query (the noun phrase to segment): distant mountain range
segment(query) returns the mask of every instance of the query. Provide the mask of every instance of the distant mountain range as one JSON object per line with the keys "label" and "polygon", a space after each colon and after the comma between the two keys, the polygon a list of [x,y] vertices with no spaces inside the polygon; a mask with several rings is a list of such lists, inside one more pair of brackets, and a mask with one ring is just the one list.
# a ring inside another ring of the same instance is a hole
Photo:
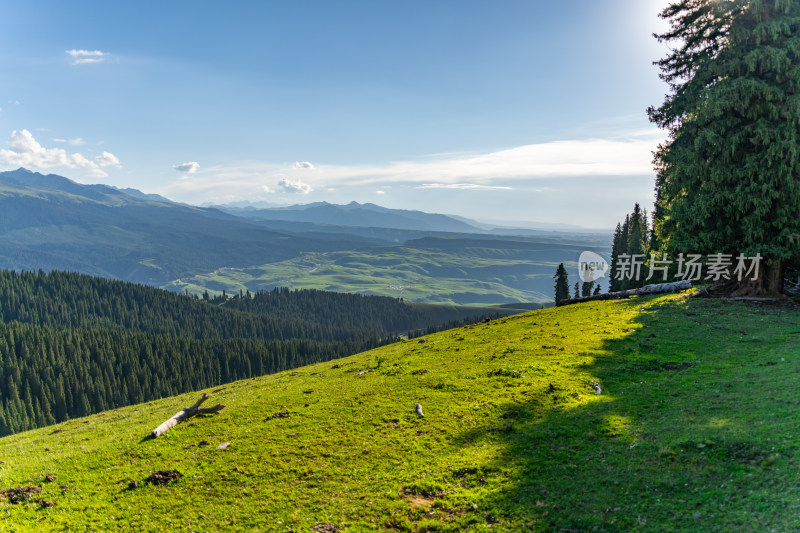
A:
{"label": "distant mountain range", "polygon": [[447,215],[426,213],[421,211],[393,209],[386,208],[370,203],[361,204],[354,202],[344,205],[338,205],[325,202],[319,202],[302,205],[271,208],[246,208],[221,205],[215,207],[229,213],[258,220],[274,220],[346,226],[405,229],[464,233],[481,232],[482,230],[465,219],[458,220]]}
{"label": "distant mountain range", "polygon": [[134,190],[122,190],[102,185],[83,185],[53,174],[45,175],[23,169],[0,173],[0,268],[19,269],[67,270],[150,284],[161,284],[185,275],[211,271],[222,266],[245,266],[289,259],[304,251],[349,249],[369,241],[355,236],[344,239],[299,236],[273,231],[248,220],[211,208],[201,208],[179,204]]}
{"label": "distant mountain range", "polygon": [[478,221],[456,215],[434,214],[413,210],[392,209],[369,203],[360,204],[356,201],[343,205],[320,202],[287,206],[280,206],[265,204],[249,204],[242,202],[227,204],[212,204],[208,206],[239,216],[261,221],[302,222],[325,225],[380,228],[462,233],[485,233],[503,235],[537,235],[543,232],[596,233],[611,233],[612,229],[604,230],[595,230],[567,224],[540,222],[517,223],[512,221]]}
{"label": "distant mountain range", "polygon": [[[417,286],[428,284],[416,301],[475,303],[546,300],[552,285],[551,265],[576,260],[582,246],[602,253],[611,235],[579,231],[568,232],[495,227],[459,217],[382,207],[374,204],[337,205],[324,202],[275,208],[244,206],[199,207],[178,203],[158,195],[101,185],[83,185],[58,175],[19,170],[0,172],[0,268],[19,270],[65,270],[194,292],[269,288],[288,285],[297,287],[307,258],[328,257],[314,262],[343,269],[342,277],[331,271],[322,279],[320,270],[312,264],[309,268],[322,289],[384,294],[389,286],[410,284],[402,280],[411,270],[419,273],[408,278]],[[402,250],[386,251],[410,242],[433,243],[420,249],[414,244]]]}

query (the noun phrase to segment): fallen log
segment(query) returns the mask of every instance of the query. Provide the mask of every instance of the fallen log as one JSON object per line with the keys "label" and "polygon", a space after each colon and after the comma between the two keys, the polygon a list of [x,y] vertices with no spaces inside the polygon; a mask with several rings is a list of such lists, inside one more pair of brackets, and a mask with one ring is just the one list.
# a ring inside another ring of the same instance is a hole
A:
{"label": "fallen log", "polygon": [[164,434],[170,429],[182,421],[198,414],[209,414],[216,413],[225,407],[221,404],[212,407],[204,408],[199,406],[209,398],[204,392],[202,396],[193,406],[184,408],[153,430],[150,434],[151,437],[156,438]]}
{"label": "fallen log", "polygon": [[647,285],[640,288],[579,298],[568,299],[557,302],[557,306],[560,306],[597,300],[621,299],[636,295],[644,295],[673,292],[685,290],[692,288],[692,280],[683,280],[678,282],[655,284]]}

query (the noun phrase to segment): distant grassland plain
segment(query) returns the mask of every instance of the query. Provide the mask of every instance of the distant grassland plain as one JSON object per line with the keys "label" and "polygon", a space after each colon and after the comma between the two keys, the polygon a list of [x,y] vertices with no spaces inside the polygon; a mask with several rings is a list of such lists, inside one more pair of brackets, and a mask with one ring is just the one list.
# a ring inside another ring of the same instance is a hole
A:
{"label": "distant grassland plain", "polygon": [[428,238],[410,241],[401,246],[386,246],[339,252],[307,252],[293,259],[245,268],[220,268],[213,272],[176,280],[162,286],[173,291],[201,294],[206,291],[213,296],[224,292],[231,294],[248,290],[252,292],[280,287],[301,288],[397,297],[402,295],[405,301],[454,305],[480,305],[531,302],[545,304],[553,301],[553,275],[559,263],[564,262],[577,279],[577,260],[582,250],[591,250],[607,256],[607,247],[599,236],[584,241],[538,242],[529,239],[509,240]]}

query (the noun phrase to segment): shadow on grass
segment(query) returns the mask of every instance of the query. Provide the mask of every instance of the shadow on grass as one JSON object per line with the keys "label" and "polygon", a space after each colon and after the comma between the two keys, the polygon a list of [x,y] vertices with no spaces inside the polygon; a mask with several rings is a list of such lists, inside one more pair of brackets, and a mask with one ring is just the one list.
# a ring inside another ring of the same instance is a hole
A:
{"label": "shadow on grass", "polygon": [[597,397],[587,381],[585,390],[559,394],[559,383],[528,392],[525,402],[501,406],[502,425],[461,434],[460,439],[467,446],[499,441],[503,452],[495,462],[455,473],[460,487],[502,487],[487,494],[478,503],[483,523],[495,523],[495,530],[590,531],[737,531],[797,531],[797,441],[792,435],[800,423],[796,402],[800,370],[795,354],[800,340],[800,312],[749,307],[717,301],[650,298],[617,303],[638,313],[624,337],[598,341],[594,362],[577,370],[603,385],[603,394]]}

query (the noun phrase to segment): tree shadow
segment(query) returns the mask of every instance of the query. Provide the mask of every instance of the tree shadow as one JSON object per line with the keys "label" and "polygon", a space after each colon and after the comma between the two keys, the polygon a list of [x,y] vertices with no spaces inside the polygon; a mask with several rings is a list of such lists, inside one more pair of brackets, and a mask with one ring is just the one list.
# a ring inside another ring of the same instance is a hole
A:
{"label": "tree shadow", "polygon": [[[500,530],[585,531],[696,531],[763,530],[767,525],[790,524],[799,506],[790,488],[797,474],[791,458],[799,452],[790,435],[800,421],[795,404],[796,378],[780,370],[777,363],[795,338],[782,339],[769,328],[798,331],[800,312],[753,308],[716,301],[653,297],[615,303],[637,313],[624,336],[599,340],[593,363],[576,368],[586,385],[585,390],[567,390],[558,383],[534,384],[525,401],[498,406],[496,425],[462,433],[458,438],[459,446],[479,446],[486,443],[498,444],[502,451],[495,461],[454,472],[454,481],[465,489],[502,486],[480,498],[481,519]],[[589,380],[602,384],[603,394],[597,397]],[[761,319],[770,317],[767,329]]]}

